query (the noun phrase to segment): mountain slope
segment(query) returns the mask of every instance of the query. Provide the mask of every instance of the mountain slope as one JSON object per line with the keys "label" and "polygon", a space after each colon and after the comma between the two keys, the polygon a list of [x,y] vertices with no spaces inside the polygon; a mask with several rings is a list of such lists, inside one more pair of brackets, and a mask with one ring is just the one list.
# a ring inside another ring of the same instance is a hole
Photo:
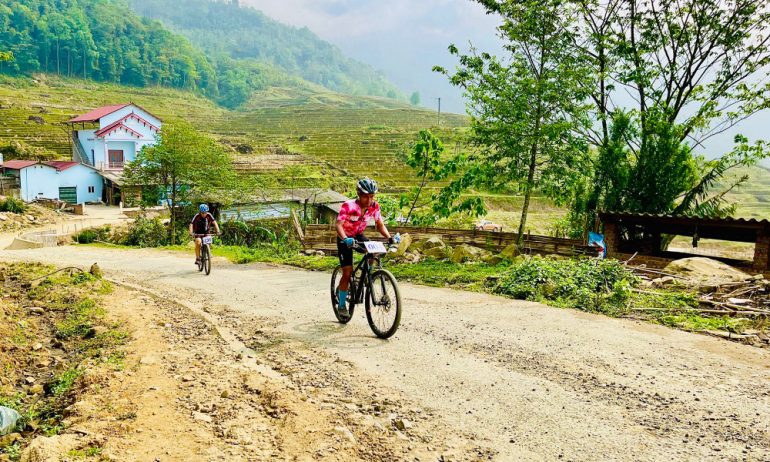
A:
{"label": "mountain slope", "polygon": [[259,11],[252,8],[239,6],[237,1],[186,0],[129,0],[132,8],[143,16],[159,20],[172,29],[182,34],[206,51],[209,56],[220,57],[224,56],[236,60],[253,60],[274,65],[286,73],[320,85],[333,91],[357,95],[401,97],[400,92],[379,73],[369,66],[346,57],[338,48],[322,40],[306,28],[294,28],[272,20]]}
{"label": "mountain slope", "polygon": [[[385,98],[361,97],[328,92],[299,91],[289,88],[272,88],[259,93],[242,109],[235,111],[226,110],[195,94],[173,89],[152,87],[140,88],[39,75],[36,80],[0,78],[0,149],[9,160],[17,149],[11,146],[20,144],[25,148],[41,148],[58,157],[67,158],[71,153],[68,135],[59,123],[98,106],[133,101],[167,122],[182,119],[227,145],[237,148],[236,161],[245,164],[258,164],[266,158],[280,166],[283,159],[292,160],[298,157],[287,152],[299,154],[305,164],[319,163],[334,168],[341,179],[343,175],[374,175],[388,190],[402,190],[417,181],[413,173],[400,159],[400,154],[416,137],[418,131],[436,123],[436,114]],[[468,120],[463,115],[445,114],[442,118],[442,128],[437,131],[448,144],[461,135]]]}

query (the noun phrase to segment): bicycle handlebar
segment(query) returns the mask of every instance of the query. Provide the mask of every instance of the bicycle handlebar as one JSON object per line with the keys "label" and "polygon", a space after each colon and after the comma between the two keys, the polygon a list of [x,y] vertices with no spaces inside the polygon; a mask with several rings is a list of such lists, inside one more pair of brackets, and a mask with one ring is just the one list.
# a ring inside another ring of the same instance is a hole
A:
{"label": "bicycle handlebar", "polygon": [[[358,241],[356,240],[351,248],[366,251],[365,243],[368,241]],[[396,248],[397,250],[398,244],[392,243],[394,244],[386,244],[386,248],[388,252],[388,253],[393,252],[394,252]],[[365,252],[368,253],[370,252]]]}

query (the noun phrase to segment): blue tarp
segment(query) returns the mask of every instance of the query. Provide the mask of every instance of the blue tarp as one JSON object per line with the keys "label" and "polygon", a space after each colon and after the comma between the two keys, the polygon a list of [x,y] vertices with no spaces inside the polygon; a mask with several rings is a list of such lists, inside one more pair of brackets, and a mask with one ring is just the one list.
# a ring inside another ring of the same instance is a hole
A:
{"label": "blue tarp", "polygon": [[591,246],[599,247],[599,253],[598,258],[604,258],[606,254],[606,247],[603,234],[591,232],[589,232],[588,239],[588,245]]}

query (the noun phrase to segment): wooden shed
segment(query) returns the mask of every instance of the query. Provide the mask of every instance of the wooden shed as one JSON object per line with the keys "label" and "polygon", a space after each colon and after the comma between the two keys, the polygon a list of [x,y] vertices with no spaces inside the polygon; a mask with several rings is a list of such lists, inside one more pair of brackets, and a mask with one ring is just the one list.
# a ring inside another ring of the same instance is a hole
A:
{"label": "wooden shed", "polygon": [[693,238],[693,246],[697,247],[699,239],[714,239],[728,241],[754,243],[754,260],[745,261],[728,258],[711,257],[735,266],[745,267],[764,272],[770,271],[770,223],[767,219],[723,218],[704,218],[696,217],[616,212],[604,212],[599,215],[604,228],[605,243],[609,257],[622,258],[635,254],[642,256],[650,263],[660,266],[671,260],[694,255],[677,252],[671,252],[664,249],[667,236],[687,236]]}

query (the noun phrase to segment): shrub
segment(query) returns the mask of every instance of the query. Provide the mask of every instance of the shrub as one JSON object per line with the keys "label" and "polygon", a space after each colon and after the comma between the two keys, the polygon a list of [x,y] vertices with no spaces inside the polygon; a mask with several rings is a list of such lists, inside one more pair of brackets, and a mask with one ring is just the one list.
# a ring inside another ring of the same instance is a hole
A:
{"label": "shrub", "polygon": [[168,231],[166,227],[159,218],[148,218],[144,215],[139,215],[129,226],[126,234],[122,237],[118,243],[124,245],[140,247],[157,247],[168,244]]}
{"label": "shrub", "polygon": [[96,241],[105,241],[109,240],[111,231],[111,227],[109,225],[97,228],[86,229],[77,234],[73,236],[74,241],[80,244],[88,244],[92,243]]}
{"label": "shrub", "polygon": [[536,301],[547,301],[558,306],[571,307],[585,311],[600,312],[611,315],[619,315],[627,312],[630,293],[629,288],[638,283],[638,278],[616,260],[574,259],[554,259],[537,257],[526,259],[519,259],[500,279],[494,292],[520,299]]}
{"label": "shrub", "polygon": [[7,198],[3,201],[0,201],[0,211],[5,212],[9,212],[19,214],[26,212],[27,206],[22,200],[13,198]]}
{"label": "shrub", "polygon": [[227,221],[219,224],[221,233],[220,240],[223,245],[242,246],[253,248],[263,244],[282,244],[286,243],[290,240],[293,231],[289,221],[285,220],[263,220],[250,222],[236,221]]}

